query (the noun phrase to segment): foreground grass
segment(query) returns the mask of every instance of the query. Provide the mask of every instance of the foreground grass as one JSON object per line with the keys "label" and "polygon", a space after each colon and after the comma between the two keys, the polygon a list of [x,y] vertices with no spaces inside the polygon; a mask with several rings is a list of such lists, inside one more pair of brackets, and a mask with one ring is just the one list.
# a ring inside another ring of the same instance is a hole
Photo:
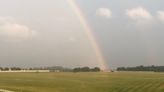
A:
{"label": "foreground grass", "polygon": [[5,89],[12,90],[18,92],[164,92],[164,74],[162,73],[146,73],[142,72],[138,73],[126,72],[119,72],[117,73],[0,73],[0,89]]}

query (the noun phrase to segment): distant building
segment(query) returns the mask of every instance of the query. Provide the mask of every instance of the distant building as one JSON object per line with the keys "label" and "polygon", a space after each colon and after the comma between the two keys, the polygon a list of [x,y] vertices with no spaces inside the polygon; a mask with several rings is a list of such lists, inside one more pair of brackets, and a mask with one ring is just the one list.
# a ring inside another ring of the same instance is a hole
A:
{"label": "distant building", "polygon": [[43,73],[50,72],[50,70],[10,70],[4,71],[0,70],[0,72],[26,72],[33,73],[38,72]]}

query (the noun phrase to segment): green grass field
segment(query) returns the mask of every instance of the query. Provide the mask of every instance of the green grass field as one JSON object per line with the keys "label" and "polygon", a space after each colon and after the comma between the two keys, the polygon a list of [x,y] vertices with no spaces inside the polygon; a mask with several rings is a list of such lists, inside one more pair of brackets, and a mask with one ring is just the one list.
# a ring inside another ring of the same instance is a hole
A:
{"label": "green grass field", "polygon": [[164,73],[147,73],[142,72],[138,73],[126,72],[117,72],[113,73],[0,73],[0,89],[6,89],[11,90],[17,92],[164,92]]}

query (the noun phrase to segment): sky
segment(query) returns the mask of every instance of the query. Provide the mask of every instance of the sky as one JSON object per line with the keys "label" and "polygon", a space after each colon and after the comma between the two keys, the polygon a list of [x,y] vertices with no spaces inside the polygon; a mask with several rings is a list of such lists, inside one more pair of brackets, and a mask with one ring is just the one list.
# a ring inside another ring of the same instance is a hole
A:
{"label": "sky", "polygon": [[[27,67],[50,66],[63,66],[67,67],[88,66],[94,67],[99,65],[97,61],[95,53],[91,43],[86,34],[85,30],[81,24],[75,12],[71,7],[67,0],[0,0],[0,62],[0,66],[12,66]],[[96,41],[99,46],[107,65],[112,68],[123,66],[152,65],[164,65],[164,40],[164,30],[164,11],[163,0],[134,0],[78,0],[74,0],[79,9],[88,25],[90,27]]]}

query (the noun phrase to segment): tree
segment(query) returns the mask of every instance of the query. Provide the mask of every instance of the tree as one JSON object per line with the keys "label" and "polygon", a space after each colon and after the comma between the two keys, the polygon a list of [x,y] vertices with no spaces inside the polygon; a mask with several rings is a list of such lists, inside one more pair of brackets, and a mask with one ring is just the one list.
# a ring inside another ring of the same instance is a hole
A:
{"label": "tree", "polygon": [[100,70],[100,68],[98,67],[96,67],[92,69],[90,70],[94,72],[99,72]]}
{"label": "tree", "polygon": [[79,66],[78,68],[74,68],[73,71],[74,72],[99,72],[100,70],[100,68],[98,67],[91,68],[87,67],[82,67],[80,68]]}
{"label": "tree", "polygon": [[7,71],[10,69],[7,67],[6,67],[2,70]]}
{"label": "tree", "polygon": [[17,67],[12,67],[9,69],[14,70],[21,70],[21,68]]}
{"label": "tree", "polygon": [[80,72],[81,70],[81,68],[79,66],[78,68],[74,68],[73,71],[74,72]]}
{"label": "tree", "polygon": [[83,72],[89,72],[90,70],[90,68],[88,67],[82,67],[81,70]]}
{"label": "tree", "polygon": [[4,70],[2,69],[4,68],[0,67],[0,71]]}

